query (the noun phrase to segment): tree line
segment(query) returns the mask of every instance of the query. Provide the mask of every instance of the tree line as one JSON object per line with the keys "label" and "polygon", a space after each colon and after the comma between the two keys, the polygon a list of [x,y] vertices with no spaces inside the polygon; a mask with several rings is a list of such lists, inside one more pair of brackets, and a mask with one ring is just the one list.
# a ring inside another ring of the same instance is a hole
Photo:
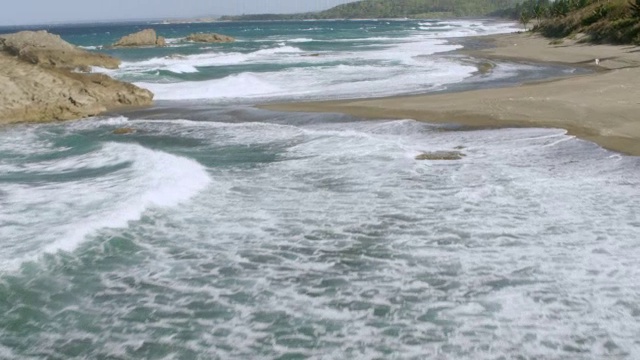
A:
{"label": "tree line", "polygon": [[438,18],[444,15],[451,17],[476,16],[484,16],[494,13],[498,10],[513,7],[517,0],[364,0],[336,6],[328,10],[311,13],[287,14],[269,14],[247,15],[221,18],[225,20],[294,20],[317,19],[347,19],[370,18],[427,18],[435,14]]}
{"label": "tree line", "polygon": [[594,42],[631,43],[640,44],[640,0],[527,0],[497,14],[521,21],[525,29],[531,22],[535,21],[532,31],[539,32],[546,36],[557,38],[565,37],[580,33],[587,35],[587,40]]}

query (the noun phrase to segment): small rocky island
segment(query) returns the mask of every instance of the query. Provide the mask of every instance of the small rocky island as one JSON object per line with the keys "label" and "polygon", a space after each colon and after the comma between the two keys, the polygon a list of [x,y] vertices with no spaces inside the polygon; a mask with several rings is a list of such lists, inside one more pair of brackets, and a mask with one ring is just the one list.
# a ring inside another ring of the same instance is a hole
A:
{"label": "small rocky island", "polygon": [[[158,36],[154,29],[147,29],[124,36],[110,46],[116,48],[154,47],[162,47],[166,46],[166,40],[163,36]],[[217,33],[193,33],[184,38],[183,41],[201,43],[228,43],[235,42],[235,38]]]}
{"label": "small rocky island", "polygon": [[186,37],[186,41],[194,42],[211,43],[228,43],[235,42],[235,38],[228,36],[215,33],[195,33]]}
{"label": "small rocky island", "polygon": [[86,51],[64,41],[59,36],[43,31],[25,31],[13,34],[0,35],[0,85],[0,124],[30,121],[48,121],[76,119],[96,115],[111,109],[133,106],[147,106],[152,104],[153,94],[149,91],[128,83],[115,80],[106,75],[86,73],[92,66],[115,69],[120,65],[120,60],[103,54]]}
{"label": "small rocky island", "polygon": [[146,29],[132,34],[123,37],[113,44],[112,47],[116,48],[129,47],[162,47],[166,46],[166,39],[161,36],[157,36],[155,29]]}

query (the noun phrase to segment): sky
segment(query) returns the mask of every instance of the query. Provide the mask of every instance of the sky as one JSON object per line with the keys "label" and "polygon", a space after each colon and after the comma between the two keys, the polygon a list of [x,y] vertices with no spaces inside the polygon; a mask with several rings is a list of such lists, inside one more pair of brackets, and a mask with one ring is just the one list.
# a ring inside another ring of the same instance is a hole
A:
{"label": "sky", "polygon": [[290,13],[322,10],[355,0],[176,0],[7,0],[0,14],[0,26],[55,23],[60,22],[82,22],[116,20],[173,18],[221,15],[229,15],[259,13]]}

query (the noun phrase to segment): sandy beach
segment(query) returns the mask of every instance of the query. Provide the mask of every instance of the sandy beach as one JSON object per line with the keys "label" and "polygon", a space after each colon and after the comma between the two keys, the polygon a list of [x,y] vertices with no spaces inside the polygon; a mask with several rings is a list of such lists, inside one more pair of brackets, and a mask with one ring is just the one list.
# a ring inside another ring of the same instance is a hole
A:
{"label": "sandy beach", "polygon": [[[568,133],[596,143],[608,149],[631,155],[640,156],[640,47],[580,44],[573,40],[566,40],[561,44],[551,45],[551,40],[526,33],[493,36],[488,39],[493,46],[486,49],[461,52],[477,58],[556,63],[591,67],[599,70],[591,74],[524,84],[514,87],[466,91],[462,92],[371,99],[275,104],[265,105],[261,108],[280,111],[311,112],[338,112],[365,118],[383,118],[412,119],[435,123],[454,123],[472,127],[545,127],[566,129]],[[600,60],[597,66],[594,59]]]}

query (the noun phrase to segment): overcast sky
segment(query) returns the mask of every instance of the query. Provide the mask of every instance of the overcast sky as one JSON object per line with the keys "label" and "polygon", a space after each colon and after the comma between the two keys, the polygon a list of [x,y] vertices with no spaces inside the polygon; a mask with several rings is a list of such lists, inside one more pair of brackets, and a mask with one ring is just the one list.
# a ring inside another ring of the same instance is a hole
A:
{"label": "overcast sky", "polygon": [[213,15],[224,15],[258,13],[288,13],[321,10],[340,4],[355,1],[353,0],[5,0],[5,4],[0,12],[0,26],[62,22],[83,22],[90,21],[162,18],[191,17]]}

